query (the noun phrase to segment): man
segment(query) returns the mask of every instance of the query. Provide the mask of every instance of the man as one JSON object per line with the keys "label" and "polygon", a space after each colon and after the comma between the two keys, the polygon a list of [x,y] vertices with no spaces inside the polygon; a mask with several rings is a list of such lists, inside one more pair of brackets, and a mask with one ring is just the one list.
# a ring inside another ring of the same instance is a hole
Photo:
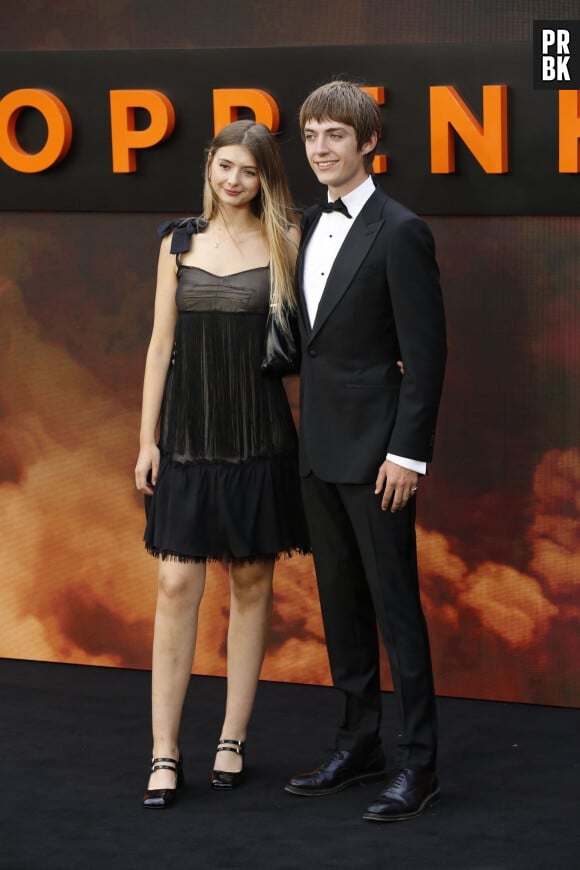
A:
{"label": "man", "polygon": [[[298,275],[300,322],[303,358],[301,372],[300,469],[333,682],[345,697],[344,719],[337,732],[335,752],[315,770],[291,778],[285,790],[297,795],[332,794],[354,783],[387,777],[385,787],[363,817],[371,821],[391,821],[415,817],[439,798],[436,771],[436,711],[428,635],[419,595],[415,531],[415,494],[431,457],[446,356],[445,320],[432,234],[422,220],[374,186],[371,176],[373,157],[382,126],[376,101],[351,82],[333,81],[314,90],[301,107],[300,123],[308,160],[318,180],[328,188],[328,207],[315,206],[305,212]],[[381,703],[377,622],[389,656],[395,694],[401,719],[395,767],[387,773],[380,738]]]}

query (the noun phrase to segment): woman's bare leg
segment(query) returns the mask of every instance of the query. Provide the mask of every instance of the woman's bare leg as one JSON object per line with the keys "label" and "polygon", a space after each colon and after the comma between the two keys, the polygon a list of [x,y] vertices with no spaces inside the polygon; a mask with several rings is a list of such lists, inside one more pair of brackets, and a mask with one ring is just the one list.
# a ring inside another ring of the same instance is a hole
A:
{"label": "woman's bare leg", "polygon": [[[205,563],[182,563],[175,561],[163,561],[159,563],[158,592],[154,630],[152,674],[152,710],[153,756],[178,759],[179,755],[178,738],[182,710],[190,678],[196,641],[199,609],[205,585]],[[148,784],[151,789],[175,788],[175,774],[168,770],[160,770],[153,773]]]}
{"label": "woman's bare leg", "polygon": [[[253,563],[232,564],[230,568],[231,601],[228,634],[228,667],[226,711],[220,738],[245,741],[265,652],[272,607],[272,585],[274,560],[259,560]],[[230,772],[237,772],[243,767],[242,757],[231,752],[218,752],[216,756],[214,769]]]}

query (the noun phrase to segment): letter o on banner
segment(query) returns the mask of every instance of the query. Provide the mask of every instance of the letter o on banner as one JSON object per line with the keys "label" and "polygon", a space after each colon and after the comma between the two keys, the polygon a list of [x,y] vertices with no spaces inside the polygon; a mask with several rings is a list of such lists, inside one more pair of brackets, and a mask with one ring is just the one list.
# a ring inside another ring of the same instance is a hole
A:
{"label": "letter o on banner", "polygon": [[[60,99],[50,92],[40,89],[20,89],[8,93],[0,102],[0,159],[11,168],[22,173],[40,173],[61,161],[67,155],[72,139],[72,122],[66,107]],[[16,127],[21,111],[25,108],[33,108],[42,114],[47,125],[48,132],[44,146],[37,153],[29,153],[20,146],[16,133]]]}

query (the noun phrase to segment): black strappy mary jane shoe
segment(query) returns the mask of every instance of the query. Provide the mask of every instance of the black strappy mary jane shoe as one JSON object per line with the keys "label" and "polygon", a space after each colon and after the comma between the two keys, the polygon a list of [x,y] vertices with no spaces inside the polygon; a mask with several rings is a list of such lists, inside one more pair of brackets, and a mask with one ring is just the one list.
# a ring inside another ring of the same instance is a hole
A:
{"label": "black strappy mary jane shoe", "polygon": [[143,800],[143,807],[148,808],[164,809],[171,806],[175,799],[177,789],[183,788],[185,783],[182,764],[183,760],[182,754],[180,753],[179,759],[164,757],[153,758],[151,764],[150,775],[159,770],[170,770],[174,772],[176,776],[176,783],[175,788],[151,789],[147,788],[144,793]]}
{"label": "black strappy mary jane shoe", "polygon": [[[210,781],[211,787],[217,790],[230,790],[240,785],[244,777],[244,767],[238,772],[232,772],[222,771],[214,769],[211,774]],[[218,741],[217,752],[227,751],[242,756],[242,761],[245,754],[245,743],[241,741],[228,739],[221,739]]]}

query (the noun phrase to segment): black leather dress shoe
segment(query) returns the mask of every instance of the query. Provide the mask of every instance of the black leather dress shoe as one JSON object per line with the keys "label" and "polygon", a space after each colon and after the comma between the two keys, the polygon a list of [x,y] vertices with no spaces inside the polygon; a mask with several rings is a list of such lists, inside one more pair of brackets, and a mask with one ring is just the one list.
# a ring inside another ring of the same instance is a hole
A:
{"label": "black leather dress shoe", "polygon": [[392,821],[405,820],[419,815],[428,807],[437,802],[440,794],[437,777],[435,771],[415,770],[406,768],[391,770],[386,786],[376,799],[368,808],[362,819],[373,821]]}
{"label": "black leather dress shoe", "polygon": [[[210,778],[210,784],[213,789],[224,791],[229,791],[237,787],[243,782],[245,771],[243,765],[241,770],[237,772],[231,772],[213,769]],[[237,740],[225,739],[220,739],[218,742],[217,752],[229,751],[238,755],[242,758],[242,766],[245,753],[245,742]]]}
{"label": "black leather dress shoe", "polygon": [[176,798],[177,790],[184,787],[183,761],[183,757],[180,752],[177,759],[166,757],[153,758],[151,764],[150,775],[154,773],[158,770],[166,770],[173,771],[176,776],[176,781],[175,788],[153,789],[147,788],[144,793],[143,798],[143,807],[148,808],[161,809],[168,808],[173,804]]}
{"label": "black leather dress shoe", "polygon": [[327,761],[322,763],[317,769],[291,778],[285,788],[287,792],[299,795],[310,795],[314,796],[335,793],[355,783],[368,780],[376,780],[382,778],[385,773],[385,761],[382,749],[379,745],[370,753],[362,756],[347,750],[336,749]]}

